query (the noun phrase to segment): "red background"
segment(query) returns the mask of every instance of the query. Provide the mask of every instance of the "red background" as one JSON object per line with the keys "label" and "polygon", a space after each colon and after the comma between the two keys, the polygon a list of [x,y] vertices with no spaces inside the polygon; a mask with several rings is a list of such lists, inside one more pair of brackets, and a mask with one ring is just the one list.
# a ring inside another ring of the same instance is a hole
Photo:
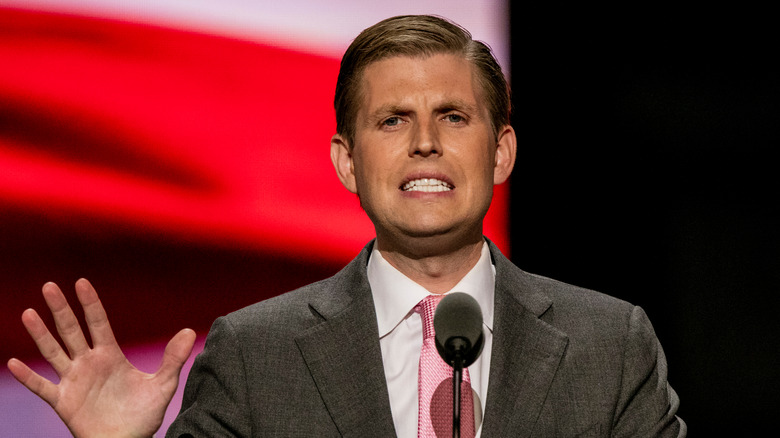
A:
{"label": "red background", "polygon": [[[332,101],[339,59],[229,38],[110,20],[0,8],[0,247],[0,281],[3,304],[0,308],[0,357],[38,357],[18,318],[25,308],[46,309],[39,292],[44,281],[56,281],[73,301],[72,283],[81,276],[91,280],[101,295],[120,342],[129,345],[166,338],[187,325],[203,336],[217,316],[332,274],[354,256],[373,235],[373,228],[354,197],[340,185],[329,159],[329,139],[336,129]],[[507,188],[499,186],[485,226],[487,235],[508,253]]]}

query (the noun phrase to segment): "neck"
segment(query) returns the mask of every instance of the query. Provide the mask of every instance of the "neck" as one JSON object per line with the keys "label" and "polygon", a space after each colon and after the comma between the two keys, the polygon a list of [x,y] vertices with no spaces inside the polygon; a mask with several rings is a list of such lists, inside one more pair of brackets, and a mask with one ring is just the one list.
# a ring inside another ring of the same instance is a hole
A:
{"label": "neck", "polygon": [[450,246],[433,245],[427,245],[422,242],[415,242],[411,245],[402,246],[396,245],[388,245],[378,237],[376,242],[377,248],[388,262],[402,273],[434,294],[441,294],[450,290],[475,266],[479,259],[484,240],[480,234],[479,239],[470,239],[468,242]]}

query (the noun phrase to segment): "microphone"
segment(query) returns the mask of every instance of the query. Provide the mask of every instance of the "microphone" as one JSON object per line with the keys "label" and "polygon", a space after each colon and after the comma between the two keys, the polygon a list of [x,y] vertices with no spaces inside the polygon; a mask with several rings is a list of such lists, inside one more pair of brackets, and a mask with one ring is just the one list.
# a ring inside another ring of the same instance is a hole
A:
{"label": "microphone", "polygon": [[444,361],[453,367],[453,438],[460,438],[460,394],[463,368],[472,364],[478,357],[482,350],[484,342],[484,336],[482,328],[483,319],[481,310],[476,300],[468,294],[460,292],[455,292],[447,295],[438,303],[434,316],[435,343],[438,352]]}
{"label": "microphone", "polygon": [[445,296],[438,304],[434,316],[435,343],[438,352],[444,361],[451,366],[467,367],[473,363],[481,353],[484,341],[482,312],[480,306],[474,298],[464,292],[454,292]]}

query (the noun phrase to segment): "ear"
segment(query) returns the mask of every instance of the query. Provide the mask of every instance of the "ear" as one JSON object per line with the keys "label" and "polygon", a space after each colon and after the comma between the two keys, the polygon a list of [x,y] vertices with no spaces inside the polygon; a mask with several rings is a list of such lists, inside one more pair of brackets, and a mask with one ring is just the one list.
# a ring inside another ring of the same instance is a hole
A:
{"label": "ear", "polygon": [[516,157],[517,140],[514,129],[509,125],[505,125],[499,133],[495,153],[494,185],[500,184],[506,181],[510,175],[513,169]]}
{"label": "ear", "polygon": [[341,182],[347,190],[353,193],[357,193],[356,182],[350,145],[341,135],[335,134],[331,139],[331,159],[337,174]]}

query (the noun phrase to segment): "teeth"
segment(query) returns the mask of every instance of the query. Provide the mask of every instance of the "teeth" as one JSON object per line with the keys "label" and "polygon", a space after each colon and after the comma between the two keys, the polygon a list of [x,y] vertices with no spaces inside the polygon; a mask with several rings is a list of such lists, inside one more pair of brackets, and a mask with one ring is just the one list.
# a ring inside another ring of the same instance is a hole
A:
{"label": "teeth", "polygon": [[439,192],[448,191],[452,190],[452,186],[445,182],[434,178],[422,178],[420,179],[413,180],[405,184],[402,188],[403,191]]}

